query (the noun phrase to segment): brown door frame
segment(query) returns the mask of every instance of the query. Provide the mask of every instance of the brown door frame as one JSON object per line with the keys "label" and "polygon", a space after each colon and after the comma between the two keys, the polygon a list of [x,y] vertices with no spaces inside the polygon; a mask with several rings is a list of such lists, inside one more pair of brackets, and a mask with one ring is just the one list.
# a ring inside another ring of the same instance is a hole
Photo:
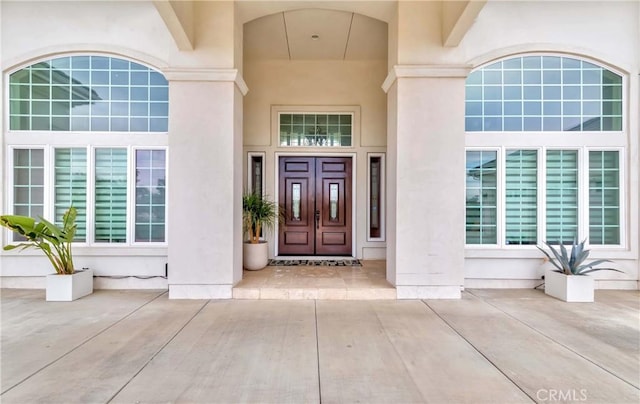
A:
{"label": "brown door frame", "polygon": [[[354,152],[339,153],[305,152],[288,152],[282,151],[280,152],[275,152],[274,167],[275,174],[274,181],[274,200],[279,202],[280,198],[279,192],[280,174],[280,157],[312,157],[317,158],[332,157],[351,158],[351,166],[351,254],[355,258],[357,234],[356,217],[356,210],[357,166],[357,154]],[[274,252],[276,257],[279,256],[279,242],[280,232],[279,225],[277,222],[274,231]]]}

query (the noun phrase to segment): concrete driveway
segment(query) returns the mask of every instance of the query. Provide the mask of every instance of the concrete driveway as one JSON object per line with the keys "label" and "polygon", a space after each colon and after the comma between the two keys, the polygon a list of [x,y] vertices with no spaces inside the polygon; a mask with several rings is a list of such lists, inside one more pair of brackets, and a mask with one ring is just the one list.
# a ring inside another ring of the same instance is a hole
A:
{"label": "concrete driveway", "polygon": [[467,290],[461,300],[339,301],[311,300],[169,300],[163,291],[100,291],[72,303],[45,303],[43,290],[1,290],[1,403],[157,403],[161,402],[214,403],[252,402],[257,403],[501,403],[540,402],[640,403],[640,293],[636,291],[596,291],[596,303],[563,303],[535,290]]}

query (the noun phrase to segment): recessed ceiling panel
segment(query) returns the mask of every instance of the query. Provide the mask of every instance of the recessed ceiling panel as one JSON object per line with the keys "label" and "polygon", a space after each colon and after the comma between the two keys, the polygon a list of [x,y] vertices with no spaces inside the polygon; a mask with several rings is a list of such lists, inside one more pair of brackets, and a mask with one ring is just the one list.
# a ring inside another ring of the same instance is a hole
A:
{"label": "recessed ceiling panel", "polygon": [[352,13],[340,11],[313,9],[307,9],[287,12],[284,13],[290,52],[292,60],[308,60],[313,59],[340,60],[344,58],[352,17]]}
{"label": "recessed ceiling panel", "polygon": [[383,60],[387,58],[387,24],[379,20],[345,11],[318,9],[300,9],[268,15],[249,22],[244,25],[244,56],[246,60]]}
{"label": "recessed ceiling panel", "polygon": [[387,57],[387,24],[381,21],[377,20],[358,14],[354,14],[345,56],[345,60],[385,60]]}
{"label": "recessed ceiling panel", "polygon": [[249,60],[254,59],[289,59],[289,54],[286,37],[284,21],[284,17],[282,13],[277,13],[257,19],[244,25],[244,57]]}

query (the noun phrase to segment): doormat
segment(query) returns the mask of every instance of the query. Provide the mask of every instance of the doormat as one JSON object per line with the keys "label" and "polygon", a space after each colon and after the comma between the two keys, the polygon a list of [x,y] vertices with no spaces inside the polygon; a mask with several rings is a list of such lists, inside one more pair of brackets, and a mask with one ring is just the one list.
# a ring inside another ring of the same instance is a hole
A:
{"label": "doormat", "polygon": [[271,266],[362,266],[362,265],[359,259],[347,259],[325,260],[302,260],[270,259],[268,265]]}

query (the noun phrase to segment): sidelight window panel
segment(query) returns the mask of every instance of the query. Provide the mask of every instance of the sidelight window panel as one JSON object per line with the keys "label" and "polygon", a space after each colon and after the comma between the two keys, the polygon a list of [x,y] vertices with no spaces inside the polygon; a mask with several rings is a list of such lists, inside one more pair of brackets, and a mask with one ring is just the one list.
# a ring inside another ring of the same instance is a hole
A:
{"label": "sidelight window panel", "polygon": [[385,231],[384,227],[385,221],[384,212],[385,190],[385,157],[384,153],[368,153],[368,202],[367,206],[368,210],[368,215],[367,220],[368,228],[367,241],[384,241],[385,235]]}
{"label": "sidelight window panel", "polygon": [[265,152],[250,152],[248,155],[248,180],[249,192],[256,193],[260,195],[264,195],[265,193],[264,185],[265,181],[264,173],[265,169]]}

